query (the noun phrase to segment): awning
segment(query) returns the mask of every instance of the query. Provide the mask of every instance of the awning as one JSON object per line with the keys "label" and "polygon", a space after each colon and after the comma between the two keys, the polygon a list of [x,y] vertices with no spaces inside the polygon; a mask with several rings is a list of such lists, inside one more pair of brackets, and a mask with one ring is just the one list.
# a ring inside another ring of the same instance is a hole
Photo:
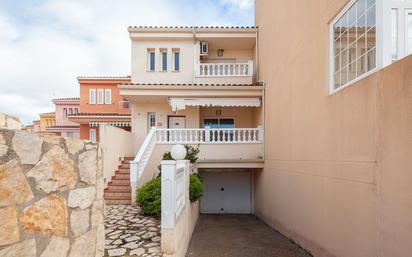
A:
{"label": "awning", "polygon": [[183,110],[188,106],[214,107],[261,107],[261,100],[258,98],[170,98],[169,101],[173,111]]}
{"label": "awning", "polygon": [[89,123],[90,127],[97,127],[101,125],[108,125],[116,127],[129,127],[131,126],[131,122],[120,121],[106,122],[100,122],[92,121],[90,122]]}

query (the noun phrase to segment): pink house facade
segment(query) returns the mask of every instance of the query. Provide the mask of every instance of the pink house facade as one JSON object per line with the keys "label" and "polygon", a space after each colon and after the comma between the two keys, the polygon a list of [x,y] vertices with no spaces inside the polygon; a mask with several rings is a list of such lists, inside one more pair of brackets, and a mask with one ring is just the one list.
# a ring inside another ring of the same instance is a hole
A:
{"label": "pink house facade", "polygon": [[57,134],[63,137],[80,138],[80,128],[79,124],[73,122],[68,119],[68,115],[73,114],[79,113],[80,103],[80,97],[70,97],[68,98],[61,98],[53,99],[52,101],[55,105],[55,110],[56,122],[55,126],[51,126],[46,129],[48,132],[52,132]]}

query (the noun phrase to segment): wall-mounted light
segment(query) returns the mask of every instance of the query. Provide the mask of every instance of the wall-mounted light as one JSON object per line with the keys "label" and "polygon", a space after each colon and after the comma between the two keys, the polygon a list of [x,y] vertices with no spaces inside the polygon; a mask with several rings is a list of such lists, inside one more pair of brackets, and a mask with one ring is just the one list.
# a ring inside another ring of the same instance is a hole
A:
{"label": "wall-mounted light", "polygon": [[221,57],[222,57],[224,53],[224,49],[218,49],[218,56]]}

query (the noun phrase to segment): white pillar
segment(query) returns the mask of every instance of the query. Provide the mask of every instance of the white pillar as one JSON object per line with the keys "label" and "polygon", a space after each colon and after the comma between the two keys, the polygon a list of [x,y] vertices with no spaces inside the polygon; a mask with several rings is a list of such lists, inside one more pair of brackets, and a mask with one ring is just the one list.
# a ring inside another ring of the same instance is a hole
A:
{"label": "white pillar", "polygon": [[175,217],[174,213],[175,209],[175,179],[176,161],[170,160],[168,161],[161,161],[161,228],[167,228],[171,229],[175,227]]}
{"label": "white pillar", "polygon": [[132,194],[131,201],[132,201],[131,203],[134,207],[136,204],[136,191],[138,179],[138,162],[134,161],[130,161],[130,178],[131,196]]}

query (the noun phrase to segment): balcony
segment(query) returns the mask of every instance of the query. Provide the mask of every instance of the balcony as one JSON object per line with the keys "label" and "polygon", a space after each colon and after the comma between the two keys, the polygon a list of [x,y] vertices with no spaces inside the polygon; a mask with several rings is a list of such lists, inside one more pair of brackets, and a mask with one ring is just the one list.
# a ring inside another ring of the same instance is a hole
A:
{"label": "balcony", "polygon": [[246,62],[224,62],[214,63],[216,62],[199,63],[196,68],[196,74],[195,79],[198,84],[253,84],[253,60],[250,60]]}

